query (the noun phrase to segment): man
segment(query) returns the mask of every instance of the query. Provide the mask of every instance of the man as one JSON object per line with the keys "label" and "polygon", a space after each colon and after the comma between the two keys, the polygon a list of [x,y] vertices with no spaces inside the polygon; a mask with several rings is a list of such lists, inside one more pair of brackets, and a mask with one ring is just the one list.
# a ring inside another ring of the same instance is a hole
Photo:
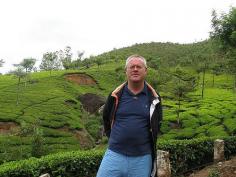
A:
{"label": "man", "polygon": [[126,61],[125,70],[127,78],[127,81],[118,87],[109,95],[104,108],[103,113],[104,129],[106,134],[109,138],[108,144],[108,148],[104,156],[98,171],[97,177],[144,177],[157,176],[156,161],[156,146],[157,136],[160,131],[160,123],[162,119],[162,110],[160,97],[150,85],[145,80],[147,72],[147,65],[144,57],[137,55],[129,56]]}

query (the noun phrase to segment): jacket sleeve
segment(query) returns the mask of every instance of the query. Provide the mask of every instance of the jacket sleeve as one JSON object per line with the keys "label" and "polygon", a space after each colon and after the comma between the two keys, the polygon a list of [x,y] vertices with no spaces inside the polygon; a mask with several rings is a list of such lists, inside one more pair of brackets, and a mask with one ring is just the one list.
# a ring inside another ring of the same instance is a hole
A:
{"label": "jacket sleeve", "polygon": [[160,134],[161,132],[161,125],[163,118],[162,103],[160,95],[159,94],[160,103],[158,104],[156,110],[157,108],[158,115],[157,113],[158,117],[157,115],[157,122],[158,120],[157,125],[157,134]]}
{"label": "jacket sleeve", "polygon": [[113,106],[113,102],[112,100],[111,93],[110,93],[106,101],[103,111],[103,121],[104,131],[107,137],[111,136],[110,135],[111,129],[111,114]]}

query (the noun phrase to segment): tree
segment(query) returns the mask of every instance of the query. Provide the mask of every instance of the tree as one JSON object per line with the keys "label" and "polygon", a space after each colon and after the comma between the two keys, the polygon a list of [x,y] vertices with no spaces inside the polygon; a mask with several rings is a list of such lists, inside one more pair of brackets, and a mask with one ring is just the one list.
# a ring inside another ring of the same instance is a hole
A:
{"label": "tree", "polygon": [[16,66],[21,66],[25,69],[26,75],[25,88],[26,86],[27,79],[28,81],[29,79],[28,75],[29,77],[29,72],[31,72],[32,71],[34,66],[36,62],[36,59],[32,58],[27,58],[23,59],[23,60],[20,64],[16,64]]}
{"label": "tree", "polygon": [[87,57],[86,60],[85,58],[82,62],[82,65],[86,67],[87,70],[90,66],[91,62]]}
{"label": "tree", "polygon": [[218,52],[223,52],[227,56],[228,62],[227,61],[229,70],[234,76],[234,88],[236,91],[236,8],[232,7],[229,11],[228,14],[222,14],[218,17],[216,12],[217,11],[213,10],[212,15],[212,26],[213,30],[210,34],[211,38],[215,41],[216,44],[218,44]]}
{"label": "tree", "polygon": [[194,66],[194,67],[196,71],[198,74],[198,83],[199,85],[200,78],[200,74],[202,71],[202,84],[200,84],[201,86],[201,96],[202,100],[204,96],[205,84],[205,77],[206,71],[209,67],[209,63],[211,63],[209,57],[208,57],[205,55],[207,52],[203,50],[201,50],[199,51],[204,54],[201,55],[199,54],[195,56],[194,63],[193,62]]}
{"label": "tree", "polygon": [[5,62],[3,59],[0,59],[0,67],[2,67]]}
{"label": "tree", "polygon": [[17,69],[11,72],[13,74],[18,78],[17,89],[16,104],[17,106],[19,103],[19,97],[20,87],[21,79],[25,77],[27,73],[25,71],[24,73],[24,68],[22,66],[18,66]]}
{"label": "tree", "polygon": [[230,74],[231,72],[234,76],[234,79],[233,88],[236,92],[236,50],[231,50],[231,51],[227,53],[228,63],[228,68]]}
{"label": "tree", "polygon": [[32,143],[31,146],[32,146],[31,151],[31,155],[34,157],[39,157],[43,155],[43,147],[44,143],[43,134],[42,128],[41,130],[39,126],[40,124],[39,119],[35,119],[35,122],[27,123],[24,121],[21,122],[21,127],[19,133],[20,137],[22,138],[27,136],[31,136]]}
{"label": "tree", "polygon": [[173,93],[175,97],[178,101],[178,107],[176,111],[177,113],[177,120],[178,126],[180,123],[180,119],[181,101],[185,98],[187,93],[192,91],[195,89],[196,85],[196,78],[192,75],[186,72],[179,66],[177,66],[173,74]]}
{"label": "tree", "polygon": [[222,71],[222,65],[218,64],[220,63],[216,63],[212,65],[211,64],[210,68],[212,72],[212,85],[214,88],[215,80],[215,76],[219,75]]}
{"label": "tree", "polygon": [[81,65],[82,67],[82,58],[85,52],[83,51],[79,51],[78,49],[77,54],[77,59],[71,62],[73,63],[71,65],[73,69],[78,69]]}
{"label": "tree", "polygon": [[48,52],[44,54],[43,53],[43,58],[41,63],[40,65],[40,69],[48,71],[50,71],[50,77],[51,75],[52,70],[54,70],[59,69],[61,65],[59,60],[58,57],[58,52]]}
{"label": "tree", "polygon": [[78,60],[82,60],[82,56],[83,57],[85,52],[83,51],[79,51],[78,49],[77,54],[77,58]]}
{"label": "tree", "polygon": [[149,56],[147,59],[147,65],[151,67],[152,68],[157,69],[155,70],[159,70],[161,65],[161,58],[159,57],[155,57]]}
{"label": "tree", "polygon": [[102,62],[103,62],[101,57],[96,57],[94,60],[95,64],[96,63],[98,67],[98,69],[101,64],[102,66]]}
{"label": "tree", "polygon": [[38,126],[34,126],[33,128],[32,143],[32,149],[31,153],[33,157],[41,157],[43,154],[43,147],[44,141],[43,136],[43,132]]}
{"label": "tree", "polygon": [[23,61],[19,64],[24,68],[25,68],[26,73],[31,72],[36,62],[36,59],[32,58],[27,58],[23,59]]}
{"label": "tree", "polygon": [[66,70],[71,68],[72,60],[72,55],[71,48],[70,46],[66,46],[63,52],[61,49],[59,52],[58,52],[60,60],[61,60],[63,66]]}
{"label": "tree", "polygon": [[213,10],[212,15],[212,21],[211,19],[213,31],[210,34],[212,39],[217,40],[219,43],[220,41],[221,48],[225,49],[232,48],[230,47],[236,48],[236,8],[234,7],[232,7],[229,12],[228,14],[221,14],[221,16],[217,17],[217,14],[215,10]]}

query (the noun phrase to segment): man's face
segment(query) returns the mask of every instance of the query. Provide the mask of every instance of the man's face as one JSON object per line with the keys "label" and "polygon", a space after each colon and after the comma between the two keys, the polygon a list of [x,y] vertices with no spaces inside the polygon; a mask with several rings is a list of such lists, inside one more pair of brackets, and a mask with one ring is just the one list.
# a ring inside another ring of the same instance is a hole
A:
{"label": "man's face", "polygon": [[144,64],[141,59],[137,58],[135,58],[135,57],[131,59],[128,64],[126,70],[126,75],[129,82],[143,82],[147,73],[147,70]]}

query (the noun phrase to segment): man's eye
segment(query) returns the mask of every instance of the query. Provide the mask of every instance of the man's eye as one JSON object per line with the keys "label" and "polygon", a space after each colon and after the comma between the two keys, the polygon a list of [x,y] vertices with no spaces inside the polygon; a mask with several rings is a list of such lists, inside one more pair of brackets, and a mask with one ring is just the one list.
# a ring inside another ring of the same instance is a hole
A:
{"label": "man's eye", "polygon": [[130,66],[129,68],[132,70],[136,68],[139,69],[143,68],[140,66]]}

